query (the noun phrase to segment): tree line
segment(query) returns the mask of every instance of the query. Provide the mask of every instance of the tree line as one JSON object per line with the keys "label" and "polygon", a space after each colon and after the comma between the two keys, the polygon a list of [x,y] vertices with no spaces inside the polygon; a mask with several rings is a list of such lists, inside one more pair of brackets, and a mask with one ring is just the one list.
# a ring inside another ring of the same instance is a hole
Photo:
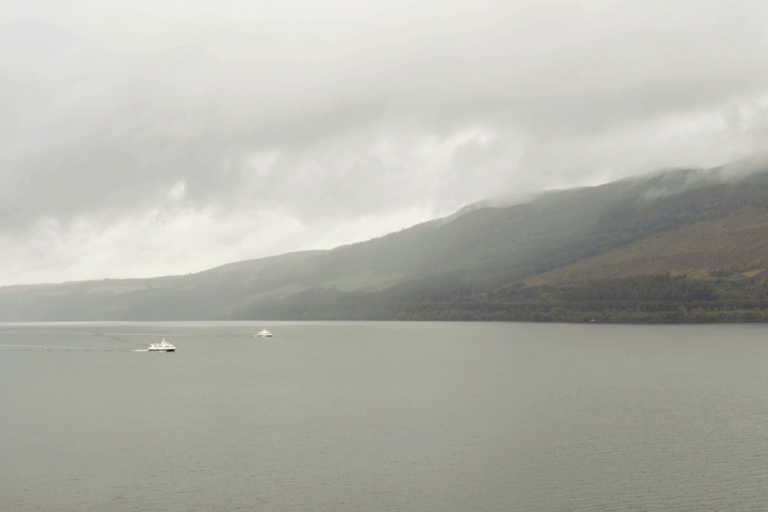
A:
{"label": "tree line", "polygon": [[268,303],[256,304],[251,310],[240,312],[239,318],[259,318],[303,320],[422,320],[644,323],[768,322],[768,282],[747,278],[717,278],[701,279],[665,274],[590,281],[558,286],[527,286],[522,283],[480,287],[466,282],[460,272],[433,277],[374,293],[351,293],[339,291],[334,287],[316,286]]}

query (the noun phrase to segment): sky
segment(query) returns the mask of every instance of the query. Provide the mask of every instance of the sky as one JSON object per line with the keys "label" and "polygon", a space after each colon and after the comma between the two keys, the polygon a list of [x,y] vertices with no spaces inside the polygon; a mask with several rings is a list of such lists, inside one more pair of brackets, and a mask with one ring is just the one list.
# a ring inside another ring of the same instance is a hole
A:
{"label": "sky", "polygon": [[0,24],[0,285],[188,274],[232,262],[301,250],[326,249],[375,237],[451,213],[468,204],[491,197],[525,198],[538,191],[592,185],[669,167],[718,165],[765,152],[768,136],[768,2],[761,0],[708,1],[642,0],[537,1],[439,0],[218,0],[4,0]]}

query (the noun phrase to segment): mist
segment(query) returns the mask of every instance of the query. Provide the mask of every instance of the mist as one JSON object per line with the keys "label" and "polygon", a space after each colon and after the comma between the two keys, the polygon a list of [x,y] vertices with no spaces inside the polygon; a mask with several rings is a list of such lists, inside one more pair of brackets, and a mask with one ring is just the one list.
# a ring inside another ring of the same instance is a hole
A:
{"label": "mist", "polygon": [[229,262],[299,250],[325,248],[366,239],[451,213],[465,206],[494,196],[526,197],[540,190],[599,184],[669,166],[714,167],[765,152],[768,135],[768,69],[764,65],[768,8],[763,2],[637,2],[609,1],[498,4],[494,2],[281,3],[232,1],[221,4],[146,2],[54,5],[15,3],[0,16],[0,166],[4,185],[0,191],[0,284],[165,275],[194,272]]}

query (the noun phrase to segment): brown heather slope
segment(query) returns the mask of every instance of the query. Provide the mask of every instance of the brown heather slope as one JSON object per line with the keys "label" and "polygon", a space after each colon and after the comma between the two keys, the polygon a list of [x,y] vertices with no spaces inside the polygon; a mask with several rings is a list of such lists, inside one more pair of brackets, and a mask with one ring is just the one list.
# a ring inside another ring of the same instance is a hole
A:
{"label": "brown heather slope", "polygon": [[531,277],[525,281],[527,285],[560,284],[568,282],[664,273],[679,274],[702,277],[708,276],[711,271],[733,267],[742,267],[752,276],[768,268],[768,212],[751,210],[723,219],[686,226],[645,237],[634,242],[576,262],[570,265]]}

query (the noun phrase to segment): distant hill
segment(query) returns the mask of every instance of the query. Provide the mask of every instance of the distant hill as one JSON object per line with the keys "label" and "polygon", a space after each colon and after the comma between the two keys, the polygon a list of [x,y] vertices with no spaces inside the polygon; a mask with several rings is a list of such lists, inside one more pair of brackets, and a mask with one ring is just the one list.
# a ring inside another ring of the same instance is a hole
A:
{"label": "distant hill", "polygon": [[[541,286],[573,286],[580,282],[668,274],[670,278],[681,274],[700,279],[736,278],[762,280],[768,273],[768,165],[757,160],[710,169],[678,169],[661,171],[600,186],[547,192],[523,204],[507,205],[490,201],[468,206],[448,218],[431,221],[377,239],[324,251],[309,251],[234,263],[195,274],[146,279],[108,280],[0,288],[0,321],[89,320],[132,320],[416,318],[443,318],[447,307],[428,306],[443,302],[470,301],[456,309],[459,318],[516,319],[507,302],[522,289],[546,290]],[[536,292],[544,309],[552,293]]]}

